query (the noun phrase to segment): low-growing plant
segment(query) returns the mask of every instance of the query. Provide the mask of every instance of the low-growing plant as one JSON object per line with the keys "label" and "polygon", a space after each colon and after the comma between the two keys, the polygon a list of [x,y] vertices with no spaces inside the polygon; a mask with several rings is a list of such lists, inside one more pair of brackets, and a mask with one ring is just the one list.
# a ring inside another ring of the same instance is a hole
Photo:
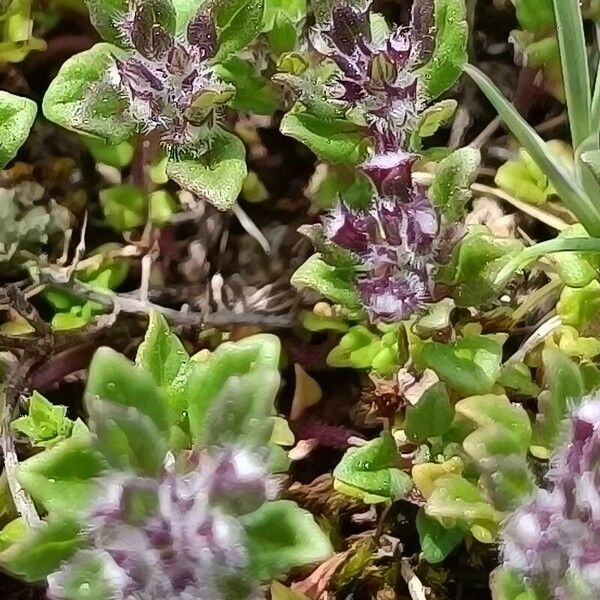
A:
{"label": "low-growing plant", "polygon": [[263,96],[272,97],[266,113],[272,111],[278,106],[273,91],[251,64],[235,56],[258,36],[262,28],[263,0],[232,0],[204,3],[201,7],[181,1],[130,2],[126,0],[107,4],[101,0],[91,0],[87,3],[92,22],[106,41],[66,61],[44,97],[43,107],[46,118],[64,127],[100,139],[113,146],[124,142],[136,134],[152,138],[159,143],[167,157],[166,172],[172,180],[223,210],[231,208],[235,203],[247,173],[244,146],[240,139],[219,125],[219,115],[225,105],[239,106],[261,100],[253,96],[258,88],[264,88]]}
{"label": "low-growing plant", "polygon": [[552,458],[551,467],[545,478],[550,489],[538,488],[504,524],[502,549],[503,565],[494,575],[493,584],[496,599],[507,600],[526,598],[531,600],[557,598],[596,598],[599,592],[598,578],[595,571],[599,545],[594,526],[598,506],[597,447],[600,402],[595,395],[584,398],[565,423],[562,442]]}
{"label": "low-growing plant", "polygon": [[329,540],[310,516],[291,501],[277,500],[278,484],[272,473],[285,468],[280,449],[270,442],[279,378],[280,345],[276,337],[264,334],[220,345],[211,355],[190,357],[160,315],[154,313],[134,364],[107,347],[97,351],[90,366],[86,390],[87,426],[69,421],[60,407],[53,407],[38,395],[32,396],[28,415],[13,422],[13,427],[46,449],[18,465],[19,484],[31,495],[44,520],[25,527],[22,517],[8,524],[1,533],[0,565],[30,582],[48,578],[50,597],[67,599],[127,597],[178,598],[197,596],[228,599],[262,597],[259,583],[293,567],[326,559],[331,551]]}
{"label": "low-growing plant", "polygon": [[308,66],[301,83],[317,81],[302,88],[297,103],[282,121],[281,131],[307,144],[319,157],[333,163],[354,162],[357,178],[372,182],[359,203],[341,194],[341,201],[322,219],[324,224],[304,229],[319,251],[296,272],[292,280],[295,286],[313,288],[354,315],[364,312],[371,322],[393,323],[408,318],[433,299],[436,262],[441,243],[468,198],[467,186],[478,165],[477,151],[461,151],[439,165],[438,176],[428,197],[426,188],[412,176],[422,138],[433,134],[452,114],[456,105],[445,101],[429,105],[455,82],[466,59],[466,34],[465,9],[462,1],[434,2],[427,0],[415,3],[410,26],[390,29],[382,16],[371,11],[370,2],[364,8],[335,2],[329,10],[316,4],[317,23],[310,37],[313,50],[328,65]]}

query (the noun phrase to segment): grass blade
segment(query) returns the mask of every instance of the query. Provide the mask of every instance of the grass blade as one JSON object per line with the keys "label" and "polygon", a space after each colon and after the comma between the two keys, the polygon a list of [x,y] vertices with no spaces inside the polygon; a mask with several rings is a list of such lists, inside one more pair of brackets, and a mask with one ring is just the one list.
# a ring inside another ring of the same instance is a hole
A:
{"label": "grass blade", "polygon": [[557,31],[562,67],[563,78],[573,147],[578,148],[591,135],[591,87],[586,45],[580,4],[578,0],[553,0],[556,19]]}
{"label": "grass blade", "polygon": [[497,111],[499,115],[513,134],[547,176],[565,204],[576,216],[586,229],[590,235],[600,237],[600,215],[589,198],[576,180],[575,176],[567,171],[549,152],[544,141],[526,121],[503,95],[488,77],[472,65],[467,65],[464,70],[477,84]]}

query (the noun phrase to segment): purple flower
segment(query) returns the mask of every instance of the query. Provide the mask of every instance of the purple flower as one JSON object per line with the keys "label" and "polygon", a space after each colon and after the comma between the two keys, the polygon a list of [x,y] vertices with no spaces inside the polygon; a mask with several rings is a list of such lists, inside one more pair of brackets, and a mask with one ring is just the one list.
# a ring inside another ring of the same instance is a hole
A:
{"label": "purple flower", "polygon": [[261,457],[247,450],[227,449],[215,457],[202,453],[192,457],[192,467],[182,475],[168,468],[161,479],[148,479],[133,475],[107,474],[102,481],[104,492],[101,500],[90,510],[85,546],[49,578],[49,596],[57,600],[79,600],[85,585],[89,591],[90,582],[107,590],[102,596],[125,600],[140,598],[147,600],[191,600],[195,598],[255,600],[263,597],[259,587],[248,570],[250,560],[246,550],[244,529],[236,517],[252,512],[270,497],[270,486]]}
{"label": "purple flower", "polygon": [[574,600],[600,598],[600,397],[596,395],[588,398],[574,411],[569,422],[568,438],[555,454],[546,478],[550,486],[549,490],[539,489],[531,499],[507,520],[504,528],[502,553],[504,566],[521,574],[527,583],[547,587],[549,598],[560,600]]}
{"label": "purple flower", "polygon": [[368,175],[381,195],[399,195],[406,189],[412,185],[412,169],[417,157],[413,154],[400,150],[393,152],[388,152],[381,154],[377,154],[361,165],[361,169]]}
{"label": "purple flower", "polygon": [[414,69],[425,61],[430,55],[433,43],[430,30],[433,24],[433,3],[429,0],[415,1],[411,26],[395,28],[386,39],[373,39],[370,29],[370,1],[364,10],[340,1],[334,5],[329,20],[318,24],[312,33],[311,40],[316,50],[333,61],[339,69],[339,74],[330,88],[330,96],[362,111],[374,137],[376,149],[380,152],[385,150],[394,151],[406,141],[408,132],[413,129],[422,106],[417,93],[417,80]]}
{"label": "purple flower", "polygon": [[359,278],[357,282],[357,287],[366,310],[372,320],[392,323],[400,321],[412,316],[423,304],[427,297],[427,289],[423,280],[415,273],[408,271],[404,272]]}
{"label": "purple flower", "polygon": [[413,182],[411,170],[414,160],[411,155],[399,152],[388,155],[370,172],[382,191],[388,191],[388,195],[378,192],[373,194],[370,210],[354,211],[340,202],[323,220],[324,232],[330,241],[353,253],[361,262],[356,268],[356,284],[365,309],[372,321],[395,322],[409,317],[423,306],[430,298],[430,274],[439,231],[439,219],[427,197],[425,188]]}
{"label": "purple flower", "polygon": [[344,248],[358,254],[362,254],[368,250],[370,237],[369,232],[370,226],[376,225],[369,215],[357,211],[353,211],[340,202],[323,218],[323,222],[325,233],[330,240]]}
{"label": "purple flower", "polygon": [[212,13],[202,10],[189,23],[185,36],[177,36],[159,21],[150,2],[135,1],[127,15],[121,19],[118,25],[121,31],[123,45],[129,49],[123,58],[117,58],[117,69],[122,91],[128,99],[132,115],[144,132],[157,131],[162,142],[171,152],[182,152],[197,155],[204,153],[213,126],[215,106],[229,98],[233,91],[220,81],[209,61],[215,56],[217,49],[217,35]]}

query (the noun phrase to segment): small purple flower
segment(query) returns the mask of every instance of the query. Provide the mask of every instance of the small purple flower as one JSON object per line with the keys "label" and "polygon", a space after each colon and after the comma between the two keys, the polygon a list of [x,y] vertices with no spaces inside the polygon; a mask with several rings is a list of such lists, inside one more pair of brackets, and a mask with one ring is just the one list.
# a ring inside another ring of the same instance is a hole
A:
{"label": "small purple flower", "polygon": [[117,58],[117,72],[123,94],[128,98],[131,112],[143,132],[157,131],[162,143],[172,152],[180,152],[198,155],[204,153],[213,126],[215,106],[229,98],[233,91],[218,78],[210,61],[217,52],[217,35],[213,15],[208,11],[201,11],[190,21],[185,36],[177,36],[165,26],[157,22],[156,9],[151,2],[136,2],[132,4],[130,12],[119,21],[118,26],[121,31],[123,45],[129,49],[123,58]]}
{"label": "small purple flower", "polygon": [[530,500],[507,520],[504,528],[502,553],[504,566],[522,575],[526,582],[548,588],[549,598],[557,600],[574,600],[600,598],[600,397],[596,395],[585,399],[573,413],[569,422],[568,438],[555,454],[546,478],[550,485],[550,490],[539,489]]}
{"label": "small purple flower", "polygon": [[315,49],[335,63],[340,72],[330,90],[332,98],[345,102],[363,113],[374,137],[376,149],[380,152],[386,150],[393,152],[406,141],[409,131],[414,128],[422,103],[417,92],[417,78],[413,71],[429,57],[432,46],[431,29],[433,22],[433,3],[429,0],[419,0],[415,4],[411,26],[395,28],[384,40],[374,40],[371,34],[369,16],[371,2],[364,10],[340,0],[333,7],[328,22],[319,23],[312,33],[311,40]]}
{"label": "small purple flower", "polygon": [[406,271],[398,273],[388,274],[377,277],[370,277],[358,278],[357,287],[366,310],[372,320],[392,323],[400,321],[410,317],[421,307],[427,298],[427,289],[423,280],[415,273]]}
{"label": "small purple flower", "polygon": [[381,195],[398,195],[412,184],[412,168],[417,159],[416,155],[400,150],[393,152],[388,152],[381,154],[377,154],[361,165],[361,169],[366,173],[373,182],[376,188]]}
{"label": "small purple flower", "polygon": [[335,243],[344,248],[358,254],[362,254],[368,250],[370,236],[369,229],[376,225],[369,216],[357,211],[353,211],[340,202],[323,218],[323,223],[325,232],[328,238]]}
{"label": "small purple flower", "polygon": [[189,471],[181,474],[168,467],[160,479],[151,479],[125,474],[107,474],[102,481],[105,493],[90,512],[85,537],[88,544],[49,578],[49,597],[58,600],[77,600],[82,597],[83,585],[89,590],[90,573],[99,574],[91,579],[96,586],[104,586],[106,593],[101,596],[124,600],[142,599],[147,600],[191,600],[195,598],[257,600],[263,596],[249,569],[250,558],[246,550],[244,529],[236,517],[252,512],[270,497],[270,486],[262,458],[251,451],[229,448],[214,457],[203,452],[192,457]]}

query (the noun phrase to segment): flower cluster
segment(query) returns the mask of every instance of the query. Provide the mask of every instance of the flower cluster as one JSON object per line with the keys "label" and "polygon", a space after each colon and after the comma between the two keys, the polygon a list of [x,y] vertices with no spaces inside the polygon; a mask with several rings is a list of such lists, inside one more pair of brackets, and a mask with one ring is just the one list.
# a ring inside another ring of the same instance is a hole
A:
{"label": "flower cluster", "polygon": [[132,115],[144,132],[157,131],[164,145],[173,152],[182,151],[197,155],[204,151],[214,120],[214,107],[230,98],[234,91],[219,80],[210,61],[217,52],[217,34],[213,16],[209,10],[201,11],[190,21],[184,35],[175,36],[175,14],[169,1],[160,3],[162,11],[157,10],[153,3],[141,0],[134,0],[129,13],[122,17],[118,24],[123,46],[130,49],[123,58],[117,58],[117,69],[121,87],[128,100]]}
{"label": "flower cluster", "polygon": [[432,39],[428,32],[433,15],[433,3],[427,0],[415,2],[411,27],[399,27],[376,40],[371,32],[370,9],[371,3],[364,9],[345,3],[339,3],[332,8],[330,20],[317,26],[311,38],[316,50],[333,61],[337,66],[340,72],[329,92],[330,97],[347,103],[358,110],[366,120],[375,141],[377,151],[394,151],[407,142],[403,133],[414,127],[419,113],[424,107],[418,96],[418,81],[414,70],[428,59],[432,49]]}
{"label": "flower cluster", "polygon": [[100,586],[107,593],[94,596],[128,600],[142,597],[146,600],[210,598],[216,600],[253,600],[263,597],[258,585],[249,572],[249,557],[246,549],[244,529],[238,518],[259,508],[274,492],[259,454],[246,450],[228,448],[215,457],[203,452],[193,456],[184,474],[177,473],[174,465],[166,468],[162,478],[152,479],[139,476],[113,473],[105,476],[102,481],[105,491],[89,515],[85,546],[49,578],[49,596],[56,600],[76,600],[86,597],[93,585]]}
{"label": "flower cluster", "polygon": [[377,190],[368,211],[353,211],[340,203],[324,220],[325,233],[330,240],[351,252],[361,260],[357,270],[356,285],[364,307],[373,321],[394,322],[410,317],[429,297],[430,264],[439,227],[437,216],[427,197],[425,189],[412,181],[412,165],[415,156],[400,151],[375,158],[364,168],[375,183]]}
{"label": "flower cluster", "polygon": [[546,478],[551,489],[538,489],[534,497],[509,518],[504,529],[503,561],[504,566],[522,575],[528,584],[543,590],[547,597],[557,600],[577,600],[600,597],[600,472],[599,468],[600,448],[600,395],[586,399],[573,413],[569,425],[568,439],[555,455]]}
{"label": "flower cluster", "polygon": [[338,71],[325,91],[331,101],[342,103],[348,111],[356,111],[366,123],[373,142],[373,154],[358,168],[372,180],[374,188],[369,207],[364,211],[354,211],[340,203],[324,220],[324,231],[329,240],[354,254],[359,261],[355,283],[363,306],[372,322],[395,322],[411,317],[430,297],[435,243],[440,227],[438,218],[427,196],[425,188],[414,181],[412,171],[417,155],[409,152],[412,134],[425,107],[425,100],[420,98],[416,69],[430,58],[432,50],[433,3],[429,0],[419,0],[414,3],[411,24],[407,27],[398,27],[390,31],[380,22],[379,31],[375,31],[370,1],[364,9],[340,0],[332,8],[329,20],[318,22],[311,38],[315,50],[335,63]]}

